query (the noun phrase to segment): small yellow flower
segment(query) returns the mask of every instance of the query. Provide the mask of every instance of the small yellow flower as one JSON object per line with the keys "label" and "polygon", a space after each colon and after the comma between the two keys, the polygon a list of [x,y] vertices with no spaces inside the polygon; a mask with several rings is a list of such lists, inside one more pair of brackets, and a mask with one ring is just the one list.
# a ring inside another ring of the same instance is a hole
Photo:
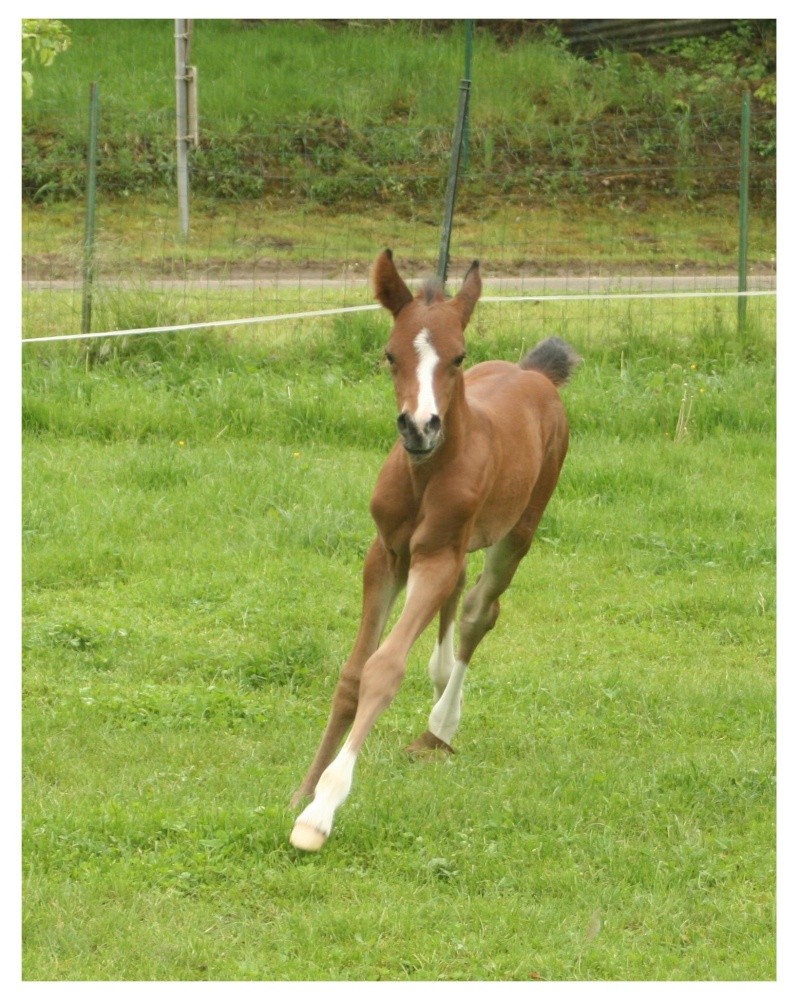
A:
{"label": "small yellow flower", "polygon": [[185,447],[186,446],[186,442],[184,440],[180,440],[177,444],[181,447]]}

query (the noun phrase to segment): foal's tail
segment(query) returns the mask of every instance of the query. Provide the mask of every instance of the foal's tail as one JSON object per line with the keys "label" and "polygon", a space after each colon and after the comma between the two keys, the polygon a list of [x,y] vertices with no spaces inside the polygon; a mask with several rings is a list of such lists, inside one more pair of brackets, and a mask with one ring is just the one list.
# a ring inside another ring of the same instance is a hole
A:
{"label": "foal's tail", "polygon": [[541,342],[520,361],[520,367],[525,370],[534,370],[546,375],[557,387],[565,384],[569,379],[574,369],[580,364],[582,359],[575,350],[559,337],[551,337]]}

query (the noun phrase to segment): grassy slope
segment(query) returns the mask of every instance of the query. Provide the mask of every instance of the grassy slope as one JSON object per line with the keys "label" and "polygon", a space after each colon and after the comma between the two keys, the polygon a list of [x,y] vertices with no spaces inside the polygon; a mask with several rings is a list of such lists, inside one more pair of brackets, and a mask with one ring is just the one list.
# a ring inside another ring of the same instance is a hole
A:
{"label": "grassy slope", "polygon": [[[71,346],[25,353],[24,973],[28,979],[762,979],[774,977],[774,339],[767,305],[741,340],[734,331],[734,306],[673,305],[671,330],[632,306],[607,306],[601,332],[581,333],[583,311],[548,317],[547,326],[575,341],[586,362],[565,394],[573,428],[572,452],[539,540],[505,600],[500,623],[476,656],[456,758],[434,765],[410,764],[400,748],[424,725],[430,696],[425,671],[429,636],[415,649],[406,684],[369,743],[334,836],[321,857],[296,857],[285,842],[292,819],[286,803],[318,738],[335,678],[357,624],[359,563],[371,532],[365,504],[391,435],[391,389],[377,363],[386,318],[369,315],[244,342],[194,336],[118,344],[108,362],[87,373]],[[484,306],[472,328],[471,357],[516,356],[525,331]],[[688,438],[675,442],[676,417],[688,392],[693,399]]]}
{"label": "grassy slope", "polygon": [[[75,21],[72,46],[50,71],[41,71],[25,110],[26,136],[37,136],[41,156],[70,164],[55,182],[46,171],[34,186],[45,205],[26,209],[25,255],[45,278],[78,274],[81,256],[87,90],[90,80],[100,81],[102,115],[99,228],[102,274],[179,267],[184,260],[212,269],[340,262],[354,255],[361,264],[367,235],[351,215],[369,215],[382,235],[369,240],[366,260],[390,237],[425,246],[415,257],[434,257],[458,80],[464,67],[462,26],[440,35],[422,31],[416,22],[329,29],[313,22],[274,22],[250,31],[226,20],[196,22],[192,56],[200,68],[202,150],[193,156],[192,236],[188,248],[176,244],[171,21]],[[739,91],[760,81],[752,77],[766,57],[753,42],[717,65],[673,57],[660,63],[618,53],[589,62],[540,39],[505,48],[481,29],[475,37],[470,166],[460,197],[455,239],[487,246],[499,266],[539,265],[552,270],[595,254],[610,266],[674,267],[688,261],[735,266]],[[750,259],[770,266],[774,256],[774,211],[771,200],[752,214]],[[771,120],[771,108],[754,101],[753,191],[770,174],[769,129],[762,135],[758,122]],[[692,203],[695,183],[705,192],[700,204]]]}

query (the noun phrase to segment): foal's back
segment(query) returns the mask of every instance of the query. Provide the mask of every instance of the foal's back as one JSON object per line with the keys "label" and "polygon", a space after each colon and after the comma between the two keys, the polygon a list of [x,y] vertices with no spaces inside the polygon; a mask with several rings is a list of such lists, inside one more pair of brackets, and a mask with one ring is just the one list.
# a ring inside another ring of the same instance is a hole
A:
{"label": "foal's back", "polygon": [[476,365],[465,373],[466,398],[471,412],[473,433],[468,452],[475,470],[486,476],[484,494],[469,547],[473,550],[494,544],[518,524],[524,533],[532,533],[557,481],[568,448],[569,434],[567,417],[558,391],[551,378],[537,370],[527,369],[505,361],[490,361]]}
{"label": "foal's back", "polygon": [[473,409],[477,407],[490,413],[497,425],[504,429],[508,426],[514,431],[520,431],[520,421],[532,422],[536,421],[547,422],[548,417],[557,416],[556,422],[566,430],[566,416],[559,392],[551,379],[540,371],[531,369],[523,369],[519,365],[500,360],[492,360],[475,365],[465,373],[465,385],[468,404]]}

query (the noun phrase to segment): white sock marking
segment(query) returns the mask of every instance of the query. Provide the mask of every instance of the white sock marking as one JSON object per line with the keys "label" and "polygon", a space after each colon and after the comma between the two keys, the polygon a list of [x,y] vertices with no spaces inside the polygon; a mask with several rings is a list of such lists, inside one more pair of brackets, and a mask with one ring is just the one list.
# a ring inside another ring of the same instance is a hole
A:
{"label": "white sock marking", "polygon": [[316,788],[313,799],[297,819],[297,823],[302,823],[317,829],[327,837],[331,831],[335,811],[347,799],[352,783],[352,778],[357,756],[350,747],[350,743],[348,739],[337,756],[321,775]]}
{"label": "white sock marking", "polygon": [[446,632],[442,643],[437,643],[429,660],[428,669],[429,676],[434,686],[434,702],[440,698],[446,687],[455,664],[454,635],[455,625],[452,621]]}
{"label": "white sock marking", "polygon": [[455,660],[453,669],[444,692],[432,709],[429,718],[428,727],[430,732],[446,743],[450,744],[460,724],[463,687],[467,665],[459,660]]}

